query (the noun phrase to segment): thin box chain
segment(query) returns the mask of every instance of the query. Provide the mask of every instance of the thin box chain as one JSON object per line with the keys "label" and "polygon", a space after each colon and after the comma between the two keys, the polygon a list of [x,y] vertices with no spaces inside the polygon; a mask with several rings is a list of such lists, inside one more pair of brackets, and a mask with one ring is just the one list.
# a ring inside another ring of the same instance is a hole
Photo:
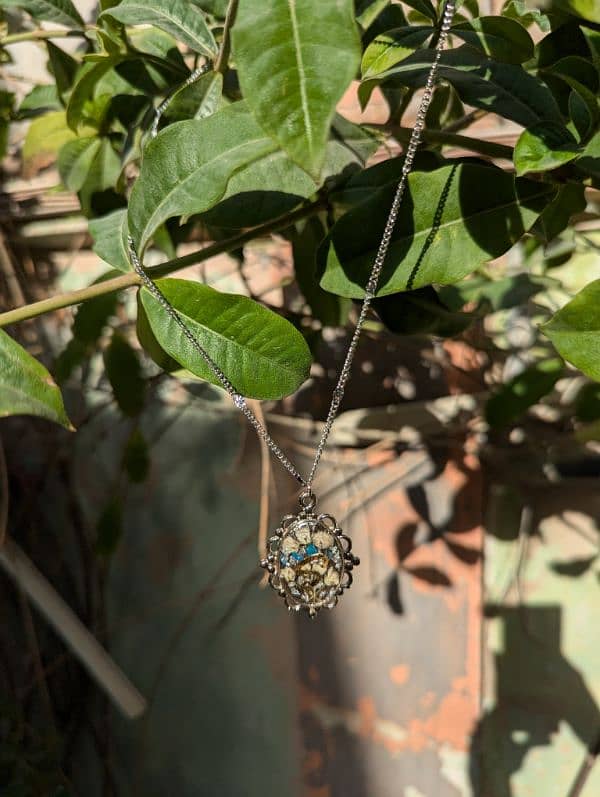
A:
{"label": "thin box chain", "polygon": [[[236,407],[241,411],[283,467],[305,488],[304,492],[310,494],[318,466],[342,400],[363,326],[376,293],[404,193],[408,176],[411,170],[424,126],[427,111],[432,100],[438,65],[448,36],[455,10],[455,0],[447,0],[445,5],[433,58],[407,148],[401,175],[367,285],[363,302],[335,389],[308,478],[304,478],[250,409],[244,397],[238,393],[228,378],[203,347],[144,269],[136,251],[133,239],[129,235],[128,242],[131,261],[134,269],[141,278],[145,286],[179,327],[187,340],[200,355],[231,398]],[[160,118],[172,99],[173,94],[157,108],[151,132],[153,138],[156,134]],[[211,68],[205,65],[192,73],[184,85],[189,85]]]}

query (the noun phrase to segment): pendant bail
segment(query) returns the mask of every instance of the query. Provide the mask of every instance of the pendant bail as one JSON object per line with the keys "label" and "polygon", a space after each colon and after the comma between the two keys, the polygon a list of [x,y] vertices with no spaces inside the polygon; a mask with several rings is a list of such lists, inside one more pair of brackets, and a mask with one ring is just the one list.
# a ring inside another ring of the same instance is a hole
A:
{"label": "pendant bail", "polygon": [[301,506],[304,511],[310,512],[315,507],[316,503],[316,499],[310,487],[306,487],[300,494],[298,499]]}

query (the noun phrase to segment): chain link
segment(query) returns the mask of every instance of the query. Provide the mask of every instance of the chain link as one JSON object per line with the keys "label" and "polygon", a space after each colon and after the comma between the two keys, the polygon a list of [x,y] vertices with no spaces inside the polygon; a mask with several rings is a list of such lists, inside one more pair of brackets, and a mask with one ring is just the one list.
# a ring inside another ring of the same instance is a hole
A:
{"label": "chain link", "polygon": [[[418,109],[414,126],[405,152],[402,173],[392,203],[381,240],[366,287],[364,299],[337,382],[308,478],[304,479],[298,470],[271,437],[252,411],[243,396],[239,394],[228,378],[192,333],[176,310],[169,302],[146,272],[137,254],[133,240],[130,235],[128,239],[131,263],[146,287],[181,330],[187,340],[200,355],[214,375],[230,396],[235,406],[241,411],[282,466],[305,488],[304,493],[310,495],[317,469],[344,395],[345,388],[351,373],[352,364],[362,330],[372,302],[375,297],[405,190],[408,176],[411,171],[424,126],[427,112],[432,99],[439,61],[447,40],[455,10],[456,0],[447,0],[442,16],[433,58]],[[156,135],[160,118],[172,100],[173,94],[157,107],[150,136]],[[211,64],[205,64],[190,75],[184,85],[189,85],[210,69]]]}

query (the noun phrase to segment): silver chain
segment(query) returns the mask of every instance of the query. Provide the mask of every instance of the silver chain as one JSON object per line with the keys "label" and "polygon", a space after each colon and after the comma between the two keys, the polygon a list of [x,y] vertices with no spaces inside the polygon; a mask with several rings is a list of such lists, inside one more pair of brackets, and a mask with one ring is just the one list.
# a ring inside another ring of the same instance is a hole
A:
{"label": "silver chain", "polygon": [[[305,488],[304,492],[310,494],[317,469],[342,400],[363,326],[376,293],[407,182],[425,124],[426,114],[432,99],[439,61],[448,36],[455,10],[456,0],[447,0],[445,4],[433,58],[405,154],[402,172],[365,291],[364,299],[336,386],[308,478],[304,479],[298,470],[273,439],[249,407],[245,398],[239,394],[228,378],[192,333],[180,316],[146,272],[136,252],[133,240],[129,235],[128,242],[131,261],[134,269],[141,278],[145,286],[180,328],[185,337],[201,356],[214,375],[230,396],[234,404],[244,415],[283,467]],[[156,110],[151,135],[156,135],[160,118],[170,103],[174,95],[170,96]],[[190,75],[184,85],[189,85],[209,69],[211,65],[204,65]]]}

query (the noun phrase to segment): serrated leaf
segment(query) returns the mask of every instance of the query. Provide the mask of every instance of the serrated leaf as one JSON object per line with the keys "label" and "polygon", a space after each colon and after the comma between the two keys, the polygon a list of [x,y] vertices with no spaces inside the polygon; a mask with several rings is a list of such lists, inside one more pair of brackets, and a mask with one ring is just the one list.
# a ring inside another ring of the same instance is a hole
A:
{"label": "serrated leaf", "polygon": [[137,353],[121,334],[114,332],[109,345],[104,353],[104,362],[107,376],[111,385],[117,403],[120,409],[126,416],[135,417],[142,411],[144,404],[146,383],[142,375],[140,363]]}
{"label": "serrated leaf", "polygon": [[[206,285],[178,279],[164,279],[157,282],[160,289],[211,358],[220,367],[239,393],[251,398],[277,399],[294,392],[308,376],[311,360],[310,351],[302,335],[285,319],[246,297],[218,292]],[[153,295],[142,288],[141,299],[154,335],[162,348],[188,370],[214,384],[220,384],[199,353],[184,335],[179,327]]]}
{"label": "serrated leaf", "polygon": [[122,0],[120,4],[105,11],[101,14],[100,19],[109,16],[126,25],[152,25],[172,35],[195,52],[214,58],[217,52],[217,46],[202,14],[196,7],[185,0],[169,0],[168,4],[161,0]]}
{"label": "serrated leaf", "polygon": [[45,418],[72,430],[73,427],[65,411],[61,392],[46,369],[4,331],[0,329],[0,361],[3,365],[0,369],[0,417],[15,415],[32,415]]}
{"label": "serrated leaf", "polygon": [[[442,53],[438,70],[439,78],[451,83],[464,103],[496,113],[526,127],[548,119],[562,124],[562,116],[552,93],[541,80],[523,69],[520,65],[501,63],[486,58],[468,45]],[[363,82],[362,86],[368,85],[372,79],[376,83],[387,81],[392,85],[406,85],[414,89],[424,85],[431,66],[433,52],[428,49],[420,49],[387,71]]]}
{"label": "serrated leaf", "polygon": [[541,326],[541,330],[551,341],[562,357],[595,381],[600,381],[600,279],[590,283],[562,308],[546,323]]}
{"label": "serrated leaf", "polygon": [[25,10],[34,18],[39,20],[52,22],[63,25],[70,28],[82,29],[85,27],[85,23],[76,9],[71,0],[0,0],[0,8],[12,8],[17,7]]}
{"label": "serrated leaf", "polygon": [[569,131],[562,125],[546,121],[537,124],[523,131],[516,143],[513,158],[517,174],[522,175],[531,172],[539,172],[548,171],[559,167],[577,158],[581,152],[575,139]]}
{"label": "serrated leaf", "polygon": [[[385,295],[433,284],[452,284],[478,268],[479,264],[504,254],[531,226],[555,191],[551,186],[514,177],[500,169],[478,163],[458,161],[426,173],[414,172],[410,175],[380,280],[378,295]],[[353,208],[338,220],[318,254],[322,287],[338,295],[362,298],[397,185],[391,183],[374,192],[371,198]]]}
{"label": "serrated leaf", "polygon": [[533,40],[524,27],[518,22],[509,18],[497,16],[484,16],[459,22],[452,26],[451,33],[464,41],[471,46],[481,50],[489,57],[502,62],[514,64],[520,64],[528,60],[533,56],[534,50]]}
{"label": "serrated leaf", "polygon": [[147,146],[139,175],[130,196],[128,224],[139,251],[144,249],[157,227],[173,216],[188,216],[207,211],[223,198],[229,181],[236,172],[253,164],[258,170],[257,162],[274,155],[278,150],[277,144],[262,131],[243,103],[235,103],[204,119],[184,121],[168,126]]}
{"label": "serrated leaf", "polygon": [[564,371],[564,363],[558,357],[542,361],[526,369],[500,388],[488,401],[485,408],[485,416],[488,423],[493,427],[502,427],[516,420],[533,405],[550,392]]}
{"label": "serrated leaf", "polygon": [[301,167],[317,179],[323,164],[330,125],[338,102],[354,77],[360,61],[360,44],[352,0],[338,0],[324,4],[321,0],[240,0],[232,35],[233,53],[243,94],[259,123]]}

